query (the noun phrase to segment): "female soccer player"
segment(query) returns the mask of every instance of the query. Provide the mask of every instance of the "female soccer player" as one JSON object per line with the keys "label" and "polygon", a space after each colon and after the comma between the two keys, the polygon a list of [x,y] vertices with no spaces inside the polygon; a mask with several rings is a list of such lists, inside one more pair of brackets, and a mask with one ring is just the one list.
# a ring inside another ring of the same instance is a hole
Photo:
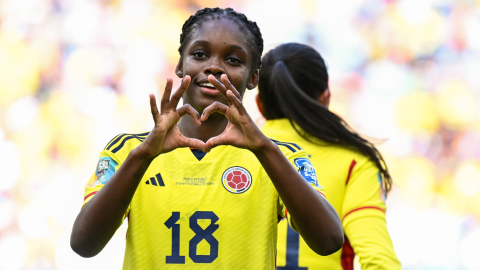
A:
{"label": "female soccer player", "polygon": [[[150,95],[150,105],[155,124],[151,132],[140,134],[122,134],[112,139],[101,153],[97,169],[86,187],[84,205],[75,222],[71,237],[71,245],[74,251],[85,257],[95,256],[102,250],[124,219],[128,216],[128,234],[123,269],[274,269],[278,217],[287,217],[292,227],[301,233],[310,247],[318,254],[327,255],[337,251],[343,243],[343,233],[338,215],[321,194],[324,190],[313,182],[315,173],[305,152],[298,147],[269,140],[254,124],[240,101],[245,90],[256,87],[264,42],[257,25],[231,9],[207,8],[199,11],[185,22],[180,39],[180,59],[176,68],[176,75],[183,79],[181,86],[171,95],[172,80],[168,78],[159,111],[154,95]],[[184,105],[176,110],[180,97],[184,99]]]}
{"label": "female soccer player", "polygon": [[308,152],[322,186],[329,192],[327,198],[340,216],[345,233],[345,243],[342,250],[332,255],[324,257],[318,255],[305,245],[305,241],[283,221],[279,226],[279,234],[277,264],[277,269],[349,269],[353,269],[353,258],[357,253],[363,270],[374,269],[400,269],[386,225],[385,214],[385,196],[391,186],[391,178],[381,155],[375,147],[356,133],[339,117],[328,110],[330,91],[328,85],[328,74],[324,61],[318,52],[306,45],[291,43],[276,47],[264,56],[259,81],[259,94],[256,99],[258,108],[267,120],[262,130],[268,136],[275,139],[299,143]]}

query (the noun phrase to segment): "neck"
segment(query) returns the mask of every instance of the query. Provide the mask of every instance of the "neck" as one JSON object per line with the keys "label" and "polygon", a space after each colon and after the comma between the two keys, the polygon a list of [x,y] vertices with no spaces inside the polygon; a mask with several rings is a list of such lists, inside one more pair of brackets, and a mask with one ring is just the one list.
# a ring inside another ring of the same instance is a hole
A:
{"label": "neck", "polygon": [[219,135],[223,133],[228,123],[228,119],[223,115],[219,113],[214,113],[205,121],[199,126],[196,125],[193,120],[190,116],[186,116],[181,118],[178,124],[179,131],[186,137],[199,139],[204,142],[211,138]]}

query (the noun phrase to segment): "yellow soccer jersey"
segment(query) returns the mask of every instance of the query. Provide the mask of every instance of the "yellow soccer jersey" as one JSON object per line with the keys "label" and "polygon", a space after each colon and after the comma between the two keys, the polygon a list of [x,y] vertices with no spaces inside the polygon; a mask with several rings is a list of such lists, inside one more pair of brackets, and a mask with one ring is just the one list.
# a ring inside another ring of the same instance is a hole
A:
{"label": "yellow soccer jersey", "polygon": [[[263,168],[254,155],[250,151],[228,146],[218,146],[209,152],[199,161],[189,148],[180,148],[157,157],[150,165],[138,187],[126,214],[128,221],[128,228],[126,248],[123,269],[275,269],[275,261],[278,219],[286,216],[286,210],[277,192]],[[89,202],[122,164],[131,150],[138,146],[145,138],[148,133],[142,134],[123,134],[114,138],[100,154],[100,160],[96,170],[86,187],[84,204]],[[306,153],[297,146],[276,142],[279,147],[295,167],[314,188],[320,192],[325,192],[316,182],[315,173]]]}
{"label": "yellow soccer jersey", "polygon": [[358,254],[363,270],[376,269],[401,269],[400,264],[395,254],[391,240],[386,227],[384,194],[381,183],[382,179],[378,169],[367,157],[355,151],[340,147],[314,144],[298,135],[288,119],[268,120],[261,131],[271,138],[298,143],[306,150],[315,169],[321,186],[328,190],[327,199],[339,214],[345,233],[345,243],[343,248],[330,256],[319,256],[311,250],[300,236],[283,221],[279,225],[277,263],[277,269],[326,269],[330,270],[353,269],[353,257]]}

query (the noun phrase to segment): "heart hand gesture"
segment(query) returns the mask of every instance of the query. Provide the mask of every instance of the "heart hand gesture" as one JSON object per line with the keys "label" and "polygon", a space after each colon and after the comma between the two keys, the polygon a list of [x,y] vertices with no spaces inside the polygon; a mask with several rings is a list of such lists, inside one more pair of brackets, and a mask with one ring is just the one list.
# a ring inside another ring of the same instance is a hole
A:
{"label": "heart hand gesture", "polygon": [[150,100],[151,112],[155,123],[154,127],[142,144],[138,148],[148,157],[155,157],[162,153],[166,153],[180,147],[189,147],[204,150],[205,148],[205,143],[200,140],[186,137],[182,135],[177,126],[177,124],[182,116],[189,114],[197,125],[201,124],[198,112],[194,109],[191,105],[187,104],[177,109],[177,104],[189,85],[191,80],[190,76],[186,76],[180,86],[170,98],[173,83],[172,79],[168,79],[161,102],[161,111],[159,112],[154,94],[150,94]]}
{"label": "heart hand gesture", "polygon": [[229,121],[228,125],[223,133],[215,137],[210,138],[206,143],[205,151],[209,151],[214,147],[218,145],[231,145],[240,148],[248,149],[252,151],[260,150],[270,141],[259,129],[251,119],[241,101],[241,97],[239,93],[228,79],[227,75],[223,74],[221,77],[221,82],[216,79],[213,75],[209,75],[208,78],[209,82],[226,97],[228,106],[217,101],[213,103],[205,109],[200,119],[202,121],[206,121],[211,113],[218,112],[224,114]]}

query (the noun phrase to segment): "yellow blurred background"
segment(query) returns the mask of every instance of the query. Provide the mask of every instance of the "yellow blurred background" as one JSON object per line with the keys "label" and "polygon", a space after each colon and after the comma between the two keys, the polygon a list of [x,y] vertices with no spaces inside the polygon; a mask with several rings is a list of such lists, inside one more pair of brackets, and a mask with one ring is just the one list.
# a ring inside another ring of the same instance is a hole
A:
{"label": "yellow blurred background", "polygon": [[[138,133],[151,130],[152,124],[148,104],[148,93],[160,94],[167,76],[174,78],[174,87],[180,84],[174,73],[182,23],[195,11],[206,6],[232,7],[258,23],[265,41],[265,52],[284,42],[302,42],[314,47],[325,57],[331,78],[332,102],[331,109],[343,117],[361,133],[372,138],[388,139],[379,147],[386,158],[394,180],[394,187],[388,198],[388,224],[396,251],[405,269],[480,269],[477,258],[480,237],[480,0],[304,0],[298,1],[276,0],[185,0],[181,1],[145,0],[0,0],[0,269],[122,269],[126,227],[122,226],[101,254],[91,259],[80,258],[69,248],[69,238],[72,225],[82,203],[84,186],[95,169],[99,152],[112,137],[120,133]],[[253,102],[255,90],[247,92],[244,103],[259,126],[263,122]]]}

